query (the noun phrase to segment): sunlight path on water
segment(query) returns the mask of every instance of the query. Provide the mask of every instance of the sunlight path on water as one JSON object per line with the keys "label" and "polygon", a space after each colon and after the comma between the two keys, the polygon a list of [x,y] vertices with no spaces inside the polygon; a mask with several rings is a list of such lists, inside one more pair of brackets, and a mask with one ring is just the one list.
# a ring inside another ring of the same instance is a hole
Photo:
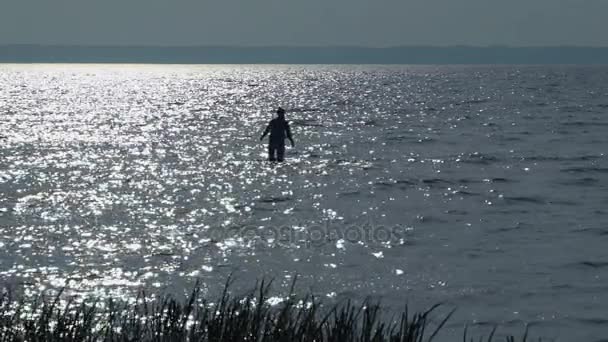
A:
{"label": "sunlight path on water", "polygon": [[[28,293],[64,287],[69,295],[117,296],[132,300],[140,287],[183,293],[199,278],[208,292],[217,294],[229,273],[236,274],[237,288],[246,289],[263,276],[274,277],[280,294],[285,292],[298,273],[300,287],[332,300],[378,295],[397,307],[408,297],[413,304],[426,305],[442,301],[467,308],[455,322],[486,320],[516,326],[524,320],[546,325],[548,330],[570,320],[560,313],[567,307],[582,319],[597,317],[607,293],[603,279],[608,276],[605,257],[607,160],[606,107],[608,71],[603,68],[380,66],[170,66],[121,65],[0,65],[0,278],[6,285],[24,285]],[[266,163],[266,147],[258,138],[277,106],[286,107],[296,143],[283,164]],[[569,298],[558,304],[552,297]],[[579,254],[563,253],[576,247]]]}

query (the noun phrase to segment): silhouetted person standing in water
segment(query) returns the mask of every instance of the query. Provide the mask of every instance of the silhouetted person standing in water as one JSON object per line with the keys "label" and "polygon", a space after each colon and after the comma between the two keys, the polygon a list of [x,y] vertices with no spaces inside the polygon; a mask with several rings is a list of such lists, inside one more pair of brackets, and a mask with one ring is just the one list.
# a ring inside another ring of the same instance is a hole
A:
{"label": "silhouetted person standing in water", "polygon": [[[291,135],[289,124],[285,119],[285,111],[283,108],[279,107],[277,111],[277,118],[270,121],[260,139],[263,140],[266,135],[270,133],[268,149],[269,161],[277,161],[281,162],[284,160],[285,146],[285,138],[289,139],[293,148],[295,145]],[[275,156],[275,151],[276,153],[276,159]]]}

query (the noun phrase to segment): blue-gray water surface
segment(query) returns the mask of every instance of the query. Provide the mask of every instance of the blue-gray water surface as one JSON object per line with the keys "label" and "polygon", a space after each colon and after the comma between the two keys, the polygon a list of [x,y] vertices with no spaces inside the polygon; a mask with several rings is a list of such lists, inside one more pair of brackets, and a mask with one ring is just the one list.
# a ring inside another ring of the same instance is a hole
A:
{"label": "blue-gray water surface", "polygon": [[[330,302],[374,296],[396,310],[408,303],[419,311],[439,302],[457,309],[442,339],[460,338],[465,323],[471,324],[473,334],[487,334],[493,325],[500,325],[499,333],[522,333],[529,323],[532,335],[564,341],[595,341],[608,336],[608,67],[547,66],[184,66],[162,65],[0,65],[0,282],[5,286],[19,286],[32,294],[65,287],[67,295],[116,296],[132,300],[140,288],[183,294],[199,279],[206,292],[217,293],[230,273],[235,277],[235,291],[250,289],[257,278],[275,278],[273,301],[279,303],[297,274],[300,293],[312,292]],[[265,162],[266,147],[258,138],[278,105],[286,108],[296,143],[282,165]]]}

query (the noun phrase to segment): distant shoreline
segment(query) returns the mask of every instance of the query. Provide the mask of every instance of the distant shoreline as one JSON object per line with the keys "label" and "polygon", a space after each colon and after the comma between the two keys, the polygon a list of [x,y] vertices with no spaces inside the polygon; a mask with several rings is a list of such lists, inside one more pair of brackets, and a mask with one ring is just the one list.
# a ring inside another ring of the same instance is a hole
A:
{"label": "distant shoreline", "polygon": [[484,47],[462,46],[441,47],[425,46],[412,46],[379,48],[357,47],[227,47],[218,46],[198,47],[107,46],[13,45],[0,45],[0,63],[140,63],[163,64],[471,64],[565,64],[598,65],[608,64],[608,47]]}

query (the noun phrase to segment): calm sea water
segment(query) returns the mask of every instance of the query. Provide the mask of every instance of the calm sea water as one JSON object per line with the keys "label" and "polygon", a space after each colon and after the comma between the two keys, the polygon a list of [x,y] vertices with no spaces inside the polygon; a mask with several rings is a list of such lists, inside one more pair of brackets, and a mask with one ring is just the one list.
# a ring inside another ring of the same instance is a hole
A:
{"label": "calm sea water", "polygon": [[[390,308],[400,309],[406,302],[419,310],[441,301],[458,310],[443,335],[460,337],[465,323],[473,324],[473,333],[487,333],[497,323],[503,332],[522,333],[527,322],[533,335],[568,341],[594,341],[608,335],[608,67],[476,66],[198,66],[74,65],[0,65],[0,282],[6,286],[24,286],[29,293],[66,287],[68,294],[133,297],[140,287],[182,294],[199,278],[208,293],[216,294],[230,273],[236,278],[234,291],[250,289],[257,278],[274,277],[277,303],[297,274],[300,293],[312,292],[330,302],[376,296]],[[265,163],[265,146],[257,139],[278,105],[287,109],[297,147],[288,150],[286,164]]]}

